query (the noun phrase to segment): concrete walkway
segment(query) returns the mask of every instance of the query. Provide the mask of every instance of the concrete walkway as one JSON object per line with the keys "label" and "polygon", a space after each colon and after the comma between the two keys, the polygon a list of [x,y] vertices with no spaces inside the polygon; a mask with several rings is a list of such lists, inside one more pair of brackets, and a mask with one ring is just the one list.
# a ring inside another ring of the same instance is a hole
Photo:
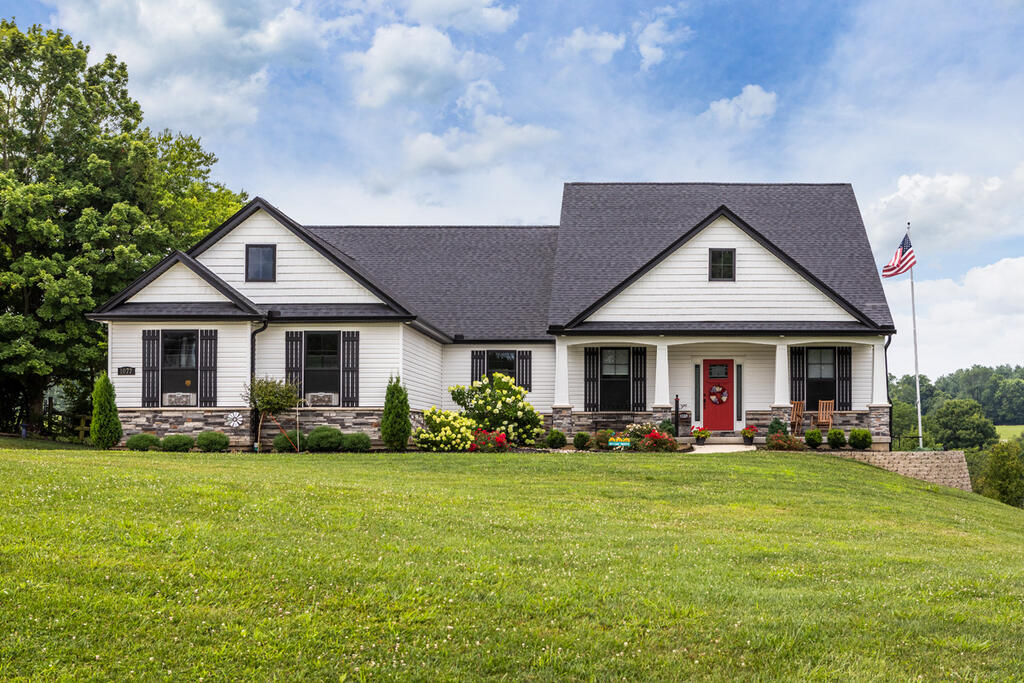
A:
{"label": "concrete walkway", "polygon": [[698,445],[694,444],[692,453],[702,454],[721,453],[727,453],[751,451],[757,450],[754,445],[734,444],[710,444]]}

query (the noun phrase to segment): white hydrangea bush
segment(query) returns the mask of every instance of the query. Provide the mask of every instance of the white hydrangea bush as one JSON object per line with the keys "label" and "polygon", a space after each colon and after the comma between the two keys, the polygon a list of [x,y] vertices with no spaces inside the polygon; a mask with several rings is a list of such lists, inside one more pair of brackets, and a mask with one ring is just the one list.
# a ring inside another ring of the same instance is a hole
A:
{"label": "white hydrangea bush", "polygon": [[504,432],[510,443],[521,445],[533,445],[539,437],[545,433],[542,416],[526,400],[527,390],[515,384],[513,378],[500,373],[494,373],[490,379],[486,377],[467,386],[454,386],[449,389],[454,402],[463,408],[465,416],[473,420],[478,427],[494,432]]}
{"label": "white hydrangea bush", "polygon": [[472,419],[458,412],[441,410],[436,407],[432,407],[424,412],[424,421],[425,427],[417,430],[414,435],[414,439],[420,450],[435,452],[456,452],[467,451],[473,441],[473,430],[477,427]]}

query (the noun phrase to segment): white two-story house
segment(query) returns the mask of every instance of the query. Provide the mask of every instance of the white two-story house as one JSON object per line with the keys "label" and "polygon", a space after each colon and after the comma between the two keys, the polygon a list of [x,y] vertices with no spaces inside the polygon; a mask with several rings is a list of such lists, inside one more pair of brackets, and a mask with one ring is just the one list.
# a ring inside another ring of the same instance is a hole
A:
{"label": "white two-story house", "polygon": [[764,428],[774,415],[788,419],[791,400],[803,401],[809,415],[823,399],[835,401],[837,427],[869,427],[878,445],[889,441],[886,348],[894,327],[853,191],[847,184],[566,183],[558,226],[302,226],[259,197],[186,252],[174,252],[90,316],[109,326],[109,368],[126,434],[225,430],[237,446],[251,442],[252,422],[242,397],[244,385],[254,376],[282,377],[298,385],[306,404],[298,410],[303,429],[323,423],[376,436],[388,378],[399,374],[408,390],[415,421],[429,406],[453,407],[447,388],[498,371],[514,376],[536,408],[567,433],[672,417],[678,408],[684,428],[697,423],[717,432],[732,432],[752,423]]}

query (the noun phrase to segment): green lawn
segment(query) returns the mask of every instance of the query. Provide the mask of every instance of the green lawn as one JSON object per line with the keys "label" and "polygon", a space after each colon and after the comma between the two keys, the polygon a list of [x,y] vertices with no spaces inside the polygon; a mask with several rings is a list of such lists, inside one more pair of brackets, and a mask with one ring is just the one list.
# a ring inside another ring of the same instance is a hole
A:
{"label": "green lawn", "polygon": [[44,450],[87,450],[92,447],[88,445],[71,443],[63,443],[47,439],[35,438],[22,439],[18,437],[0,436],[0,449],[21,449]]}
{"label": "green lawn", "polygon": [[1002,440],[1006,440],[1018,437],[1024,432],[1024,425],[995,425],[998,436]]}
{"label": "green lawn", "polygon": [[811,454],[651,455],[232,455],[5,450],[0,459],[0,678],[333,679],[689,679],[1013,679],[1024,673],[1024,511],[978,496],[918,482],[849,461]]}

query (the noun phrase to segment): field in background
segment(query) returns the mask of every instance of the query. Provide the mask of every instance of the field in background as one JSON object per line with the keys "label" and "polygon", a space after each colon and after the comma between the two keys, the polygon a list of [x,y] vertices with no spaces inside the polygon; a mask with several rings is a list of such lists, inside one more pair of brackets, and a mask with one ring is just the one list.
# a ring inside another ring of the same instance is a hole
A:
{"label": "field in background", "polygon": [[1024,432],[1024,425],[996,425],[996,429],[1000,439],[1002,440],[1006,440],[1018,437]]}
{"label": "field in background", "polygon": [[1024,669],[1024,512],[969,493],[938,487],[826,455],[755,453],[719,455],[575,454],[511,455],[232,455],[0,450],[0,677],[69,678],[397,678],[438,679],[691,678],[1012,679]]}

